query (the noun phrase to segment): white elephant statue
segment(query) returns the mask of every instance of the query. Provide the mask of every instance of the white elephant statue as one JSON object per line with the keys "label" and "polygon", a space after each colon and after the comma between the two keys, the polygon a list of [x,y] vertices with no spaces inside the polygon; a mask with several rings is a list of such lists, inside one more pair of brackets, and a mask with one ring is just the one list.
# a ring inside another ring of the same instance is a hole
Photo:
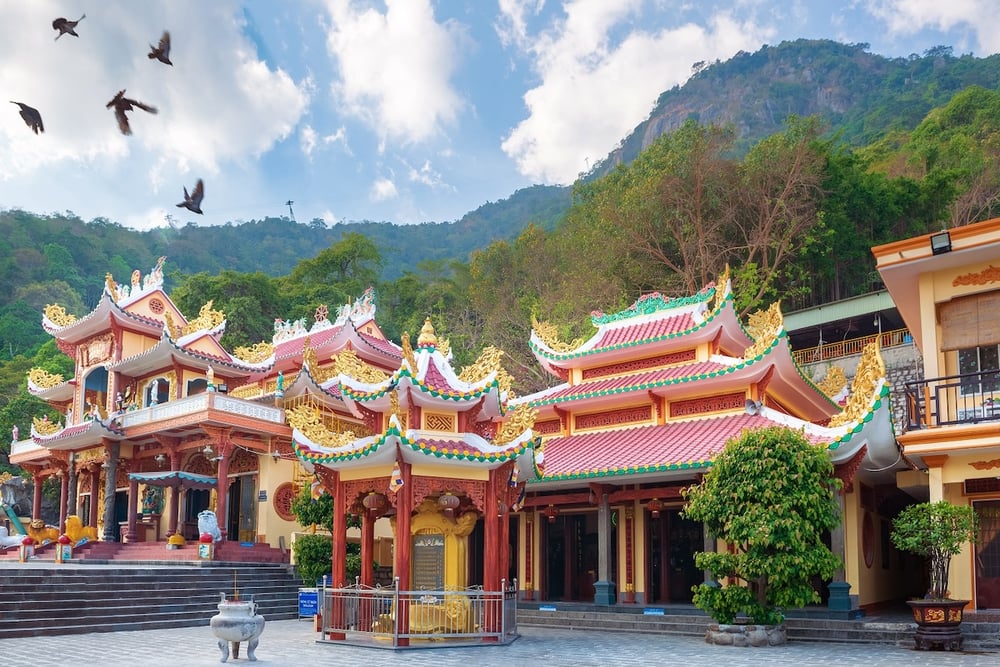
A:
{"label": "white elephant statue", "polygon": [[204,510],[198,513],[198,526],[199,534],[203,534],[207,533],[213,536],[213,542],[220,542],[222,538],[221,531],[219,527],[216,515],[212,510]]}

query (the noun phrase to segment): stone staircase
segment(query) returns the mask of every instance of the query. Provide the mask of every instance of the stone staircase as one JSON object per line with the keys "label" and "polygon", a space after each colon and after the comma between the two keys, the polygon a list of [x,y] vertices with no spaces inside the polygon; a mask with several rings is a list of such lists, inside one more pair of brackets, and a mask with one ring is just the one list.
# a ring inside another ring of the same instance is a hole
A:
{"label": "stone staircase", "polygon": [[[703,637],[712,620],[697,608],[680,606],[670,610],[651,609],[652,614],[641,608],[627,607],[598,608],[593,606],[552,604],[555,610],[545,611],[547,605],[520,603],[517,609],[517,626],[529,626],[581,630],[680,635]],[[851,620],[824,618],[818,609],[816,613],[790,613],[786,621],[788,641],[885,644],[908,648],[914,648],[915,624],[902,612]],[[962,625],[963,651],[1000,652],[1000,617],[994,614],[976,614],[967,612]]]}
{"label": "stone staircase", "polygon": [[[177,549],[167,549],[166,542],[144,542],[126,543],[95,541],[73,548],[73,561],[90,562],[131,561],[198,561],[198,543],[190,542]],[[246,545],[236,542],[227,541],[216,544],[214,561],[223,562],[239,562],[287,564],[289,560],[289,552],[261,543]],[[55,544],[46,544],[35,547],[36,560],[53,562],[55,558],[56,548]],[[19,556],[17,547],[0,554],[0,562],[18,561]]]}
{"label": "stone staircase", "polygon": [[241,599],[253,598],[258,604],[258,613],[273,621],[298,618],[298,590],[302,585],[291,566],[283,564],[198,561],[187,563],[164,561],[131,562],[115,560],[112,566],[78,562],[51,564],[38,560],[23,564],[6,562],[0,568],[0,638],[168,628],[206,625],[216,613],[221,591],[232,597],[236,589]]}

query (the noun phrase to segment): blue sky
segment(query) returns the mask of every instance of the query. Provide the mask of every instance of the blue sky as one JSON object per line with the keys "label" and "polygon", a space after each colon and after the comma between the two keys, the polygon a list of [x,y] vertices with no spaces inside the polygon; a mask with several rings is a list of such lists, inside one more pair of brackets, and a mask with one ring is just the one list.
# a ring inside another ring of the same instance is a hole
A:
{"label": "blue sky", "polygon": [[[42,214],[71,211],[85,220],[103,218],[137,229],[192,223],[206,225],[289,215],[288,199],[298,222],[371,220],[409,223],[450,221],[532,184],[568,184],[607,153],[648,115],[660,93],[687,80],[694,62],[728,59],[737,52],[799,38],[827,38],[849,43],[867,42],[872,52],[896,58],[947,44],[958,54],[990,55],[1000,50],[1000,4],[992,0],[744,0],[681,2],[666,0],[133,0],[0,0],[0,94],[39,109],[47,131],[36,137],[11,105],[0,116],[0,209],[19,208]],[[129,96],[158,108],[159,113],[131,112],[133,136],[121,135],[106,103],[123,87]],[[202,217],[175,206],[200,177],[206,182]],[[145,57],[165,28],[172,33],[172,68]],[[81,16],[77,37],[54,38],[53,18]]]}

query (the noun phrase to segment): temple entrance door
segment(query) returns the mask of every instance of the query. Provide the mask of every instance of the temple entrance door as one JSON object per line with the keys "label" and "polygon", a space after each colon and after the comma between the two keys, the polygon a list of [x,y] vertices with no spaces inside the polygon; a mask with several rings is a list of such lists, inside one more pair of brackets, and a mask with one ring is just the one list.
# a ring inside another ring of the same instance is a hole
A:
{"label": "temple entrance door", "polygon": [[978,519],[978,536],[975,546],[975,588],[977,609],[1000,609],[1000,500],[974,502],[973,506]]}
{"label": "temple entrance door", "polygon": [[228,494],[227,523],[227,539],[250,543],[256,542],[256,514],[255,510],[256,490],[253,478],[247,474],[231,478]]}
{"label": "temple entrance door", "polygon": [[565,600],[594,602],[594,584],[598,569],[596,511],[583,514],[558,515],[553,523],[546,523],[544,559],[546,563],[545,598],[551,600]]}
{"label": "temple entrance door", "polygon": [[508,553],[508,572],[506,576],[507,584],[509,586],[513,585],[514,580],[518,578],[518,564],[519,558],[518,535],[518,529],[519,525],[517,516],[512,515],[509,517],[508,532],[509,536]]}
{"label": "temple entrance door", "polygon": [[468,577],[467,581],[469,586],[482,586],[484,581],[484,524],[482,519],[479,519],[468,539],[467,545],[468,553]]}
{"label": "temple entrance door", "polygon": [[209,508],[211,497],[211,490],[186,489],[185,494],[184,520],[182,530],[182,536],[187,540],[197,540],[199,537],[198,520],[198,514],[202,511]]}
{"label": "temple entrance door", "polygon": [[647,543],[649,547],[649,581],[648,590],[649,602],[690,603],[693,597],[692,587],[702,582],[704,574],[694,565],[694,553],[703,550],[703,525],[680,517],[680,509],[664,509],[658,518],[647,517]]}
{"label": "temple entrance door", "polygon": [[[116,526],[124,525],[128,519],[128,502],[129,496],[127,490],[116,490],[114,498],[114,518]],[[115,541],[121,541],[120,535],[116,533]]]}

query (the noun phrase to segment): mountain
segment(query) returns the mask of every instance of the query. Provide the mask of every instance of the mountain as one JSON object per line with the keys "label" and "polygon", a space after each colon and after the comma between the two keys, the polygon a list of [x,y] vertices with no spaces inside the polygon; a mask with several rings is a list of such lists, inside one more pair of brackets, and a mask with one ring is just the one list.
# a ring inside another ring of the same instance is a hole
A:
{"label": "mountain", "polygon": [[818,116],[827,122],[830,133],[849,146],[864,146],[891,131],[912,129],[934,108],[947,103],[954,94],[974,84],[993,90],[1000,88],[1000,54],[978,59],[970,55],[954,56],[950,47],[941,46],[907,58],[888,58],[868,52],[868,44],[845,44],[833,41],[801,39],[764,47],[753,53],[741,52],[726,62],[694,63],[695,74],[685,83],[661,94],[652,112],[611,153],[592,170],[591,177],[606,173],[618,164],[630,162],[660,135],[675,130],[690,117],[702,123],[734,124],[743,149],[780,130],[788,115]]}

